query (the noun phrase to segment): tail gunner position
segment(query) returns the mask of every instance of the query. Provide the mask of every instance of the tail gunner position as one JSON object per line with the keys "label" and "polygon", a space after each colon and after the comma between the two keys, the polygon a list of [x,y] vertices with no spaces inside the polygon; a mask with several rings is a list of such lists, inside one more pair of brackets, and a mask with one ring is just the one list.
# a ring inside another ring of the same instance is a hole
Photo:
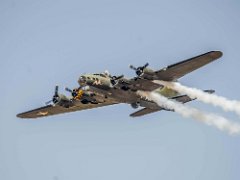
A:
{"label": "tail gunner position", "polygon": [[[51,101],[46,103],[46,106],[22,113],[18,114],[17,117],[24,118],[35,118],[48,116],[58,114],[77,111],[122,103],[130,104],[131,107],[138,110],[129,116],[136,117],[163,110],[172,111],[163,107],[159,107],[156,103],[140,96],[138,92],[141,91],[154,91],[168,98],[184,103],[194,100],[188,96],[180,93],[172,89],[170,89],[159,83],[155,83],[157,80],[175,82],[180,78],[189,73],[221,57],[223,52],[217,51],[213,51],[188,59],[161,69],[156,71],[149,68],[149,64],[147,62],[144,66],[136,67],[130,65],[130,68],[136,72],[136,77],[128,79],[123,76],[111,76],[108,72],[95,74],[87,74],[80,76],[78,82],[80,86],[74,89],[66,88],[64,89],[72,95],[68,96],[58,93],[58,86],[55,87],[55,91]],[[205,90],[205,92],[214,93],[214,90]]]}

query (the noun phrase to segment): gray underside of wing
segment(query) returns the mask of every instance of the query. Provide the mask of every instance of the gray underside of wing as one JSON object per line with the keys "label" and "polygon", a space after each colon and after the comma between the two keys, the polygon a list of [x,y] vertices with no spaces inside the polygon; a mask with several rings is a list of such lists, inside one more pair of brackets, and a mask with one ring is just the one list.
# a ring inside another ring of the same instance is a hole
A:
{"label": "gray underside of wing", "polygon": [[77,104],[71,107],[67,108],[57,105],[50,105],[42,107],[32,110],[18,114],[17,117],[24,118],[38,118],[43,117],[60,114],[72,112],[84,110],[96,108],[110,105],[117,104],[118,104],[117,102],[106,100],[105,102],[94,104],[88,103],[90,104],[84,104],[79,101]]}
{"label": "gray underside of wing", "polygon": [[222,52],[218,51],[213,51],[206,53],[180,62],[169,66],[159,71],[157,71],[155,72],[157,79],[155,80],[174,81],[191,72],[221,57],[222,56]]}
{"label": "gray underside of wing", "polygon": [[[163,110],[172,111],[172,110],[164,108],[165,107],[160,107],[157,109],[144,108],[138,111],[131,114],[129,115],[132,117],[138,117],[149,114]],[[170,99],[172,99],[182,103],[186,103],[191,101],[195,99],[191,99],[189,96],[185,95],[181,95],[183,96],[177,96]]]}
{"label": "gray underside of wing", "polygon": [[138,117],[152,113],[157,112],[165,108],[154,109],[144,108],[131,114],[129,115],[132,117]]}

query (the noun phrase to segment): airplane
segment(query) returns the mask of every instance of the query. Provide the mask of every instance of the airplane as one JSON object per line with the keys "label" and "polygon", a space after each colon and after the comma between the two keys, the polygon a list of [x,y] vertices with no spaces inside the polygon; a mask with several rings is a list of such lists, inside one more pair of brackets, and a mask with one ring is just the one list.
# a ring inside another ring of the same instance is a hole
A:
{"label": "airplane", "polygon": [[[174,111],[174,110],[159,106],[154,102],[142,96],[137,92],[142,91],[153,91],[162,95],[169,99],[177,101],[184,104],[185,103],[195,100],[187,96],[156,82],[158,80],[173,82],[179,81],[178,79],[191,72],[220,58],[222,55],[222,51],[211,51],[203,54],[168,66],[156,71],[148,67],[148,62],[144,66],[136,67],[130,65],[130,68],[136,72],[136,76],[130,79],[126,78],[122,75],[118,76],[112,76],[109,72],[81,75],[78,81],[79,87],[73,89],[67,88],[64,89],[72,95],[68,96],[58,93],[58,86],[55,87],[55,91],[51,101],[47,102],[46,106],[42,107],[18,114],[17,117],[22,118],[37,118],[71,112],[78,111],[112,105],[123,103],[130,104],[131,107],[139,110],[129,115],[132,117],[138,117],[163,110],[170,111]],[[214,93],[214,90],[204,90],[208,93]]]}

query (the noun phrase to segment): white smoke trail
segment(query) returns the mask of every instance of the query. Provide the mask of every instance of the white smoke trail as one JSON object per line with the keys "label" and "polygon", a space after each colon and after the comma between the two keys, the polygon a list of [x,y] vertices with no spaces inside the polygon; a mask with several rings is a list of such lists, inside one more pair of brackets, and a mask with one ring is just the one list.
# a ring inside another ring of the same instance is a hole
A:
{"label": "white smoke trail", "polygon": [[148,92],[138,91],[139,95],[144,96],[148,99],[153,101],[157,103],[160,106],[168,109],[172,109],[176,112],[184,117],[197,119],[198,120],[207,124],[207,125],[211,125],[216,127],[221,130],[229,132],[229,134],[240,134],[240,126],[239,124],[230,122],[229,120],[225,118],[215,114],[211,114],[203,112],[199,110],[198,109],[183,105],[182,103],[176,102],[172,100],[170,100],[165,97],[154,92]]}
{"label": "white smoke trail", "polygon": [[199,100],[205,103],[211,104],[215,106],[221,107],[224,111],[231,111],[237,113],[240,117],[240,102],[235,100],[228,100],[227,98],[219,96],[214,94],[210,94],[198,89],[184,86],[179,83],[173,82],[158,81],[156,82],[166,86],[179,92],[179,93],[186,94],[192,98],[197,98],[197,100]]}

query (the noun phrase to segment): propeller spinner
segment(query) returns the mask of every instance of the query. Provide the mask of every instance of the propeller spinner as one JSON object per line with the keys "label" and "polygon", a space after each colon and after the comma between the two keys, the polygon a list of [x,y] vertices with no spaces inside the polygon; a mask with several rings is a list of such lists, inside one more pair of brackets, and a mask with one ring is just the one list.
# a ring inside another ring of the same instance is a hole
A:
{"label": "propeller spinner", "polygon": [[149,67],[149,63],[147,63],[143,66],[141,66],[137,67],[137,68],[132,65],[129,66],[131,70],[132,68],[136,73],[137,76],[141,76],[143,74],[144,70],[148,65]]}
{"label": "propeller spinner", "polygon": [[125,76],[123,75],[119,75],[121,76],[111,76],[110,79],[111,77],[110,81],[113,86],[114,86],[119,82],[117,81]]}
{"label": "propeller spinner", "polygon": [[82,87],[76,88],[73,89],[73,90],[67,87],[66,86],[65,90],[71,93],[71,94],[74,99],[77,95],[78,97],[78,92],[81,88]]}

